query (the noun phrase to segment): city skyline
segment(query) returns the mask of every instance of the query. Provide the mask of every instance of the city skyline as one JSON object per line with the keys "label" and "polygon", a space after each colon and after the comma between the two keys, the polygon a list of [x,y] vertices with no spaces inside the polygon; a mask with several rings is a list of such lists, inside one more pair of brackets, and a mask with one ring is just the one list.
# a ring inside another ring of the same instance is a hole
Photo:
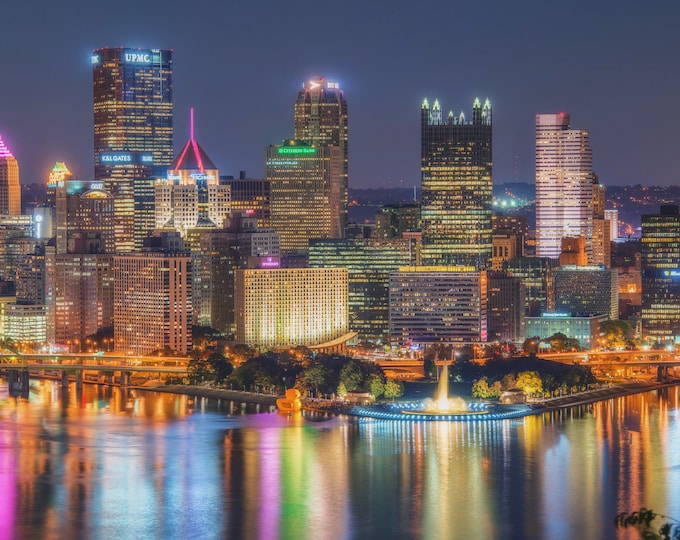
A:
{"label": "city skyline", "polygon": [[[125,1],[115,10],[106,10],[74,0],[63,7],[39,0],[29,5],[7,5],[6,16],[15,21],[0,38],[0,45],[13,53],[2,58],[0,133],[21,164],[22,183],[44,182],[55,161],[65,161],[78,178],[89,179],[92,171],[91,51],[107,45],[174,49],[176,132],[186,132],[188,108],[195,107],[205,148],[225,175],[245,170],[251,178],[264,175],[262,148],[291,136],[290,104],[305,81],[320,75],[339,83],[349,103],[350,188],[419,185],[418,134],[418,107],[425,95],[442,95],[457,114],[477,95],[488,96],[494,107],[494,182],[533,181],[533,121],[535,114],[566,111],[579,118],[579,125],[590,132],[594,153],[594,168],[604,185],[665,185],[675,182],[672,159],[678,110],[672,98],[680,85],[680,75],[667,71],[679,41],[671,25],[680,7],[669,2],[649,8],[625,2],[613,7],[572,3],[569,7],[508,5],[493,0],[470,6],[452,6],[435,1],[425,8],[405,3],[347,3],[341,19],[328,8],[297,4],[294,10],[267,1],[254,6],[221,5],[205,0],[188,13],[175,2],[135,4]],[[455,32],[431,32],[432,20],[457,20]],[[206,39],[193,40],[181,30],[199,21]],[[636,125],[637,137],[630,137],[631,125]],[[54,39],[54,28],[60,28],[60,39]]]}

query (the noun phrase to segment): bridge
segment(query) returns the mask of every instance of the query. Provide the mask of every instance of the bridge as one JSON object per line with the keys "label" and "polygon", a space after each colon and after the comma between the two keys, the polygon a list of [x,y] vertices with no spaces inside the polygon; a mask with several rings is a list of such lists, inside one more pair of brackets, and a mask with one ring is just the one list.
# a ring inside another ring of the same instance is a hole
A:
{"label": "bridge", "polygon": [[0,370],[6,370],[9,374],[10,386],[22,391],[28,389],[28,379],[30,373],[38,373],[43,375],[50,373],[60,372],[63,386],[68,386],[71,373],[75,376],[76,386],[82,385],[84,372],[97,372],[97,382],[103,374],[103,382],[107,384],[118,384],[122,386],[130,386],[132,373],[154,373],[160,375],[166,375],[183,376],[188,374],[188,366],[190,359],[185,357],[128,356],[110,355],[96,355],[84,353],[76,354],[28,354],[0,353]]}
{"label": "bridge", "polygon": [[[590,366],[595,374],[603,374],[612,369],[620,371],[623,376],[632,376],[637,371],[656,369],[662,369],[664,374],[668,373],[669,368],[680,367],[680,357],[673,351],[662,350],[634,351],[623,350],[619,351],[589,351],[554,353],[540,353],[536,357],[549,361],[572,365],[579,364]],[[385,370],[386,374],[391,377],[406,379],[424,376],[423,364],[422,360],[406,359],[396,357],[370,357],[364,354],[363,359],[373,361]],[[483,363],[486,359],[477,359],[474,361]],[[438,362],[439,366],[444,362]]]}

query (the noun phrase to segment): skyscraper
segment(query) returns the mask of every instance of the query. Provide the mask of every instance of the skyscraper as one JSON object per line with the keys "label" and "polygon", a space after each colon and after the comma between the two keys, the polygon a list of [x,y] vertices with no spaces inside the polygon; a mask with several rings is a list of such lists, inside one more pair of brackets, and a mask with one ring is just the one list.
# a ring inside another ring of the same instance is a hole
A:
{"label": "skyscraper", "polygon": [[643,215],[641,220],[642,226],[642,326],[643,338],[655,341],[677,340],[680,335],[680,213],[677,205],[662,205],[659,214]]}
{"label": "skyscraper", "polygon": [[154,225],[153,205],[154,201],[153,175],[163,176],[173,157],[172,50],[152,49],[102,48],[92,53],[93,77],[93,91],[95,179],[104,181],[106,189],[112,193],[116,201],[117,229],[117,251],[128,251],[141,247],[144,237],[148,236]]}
{"label": "skyscraper", "polygon": [[93,75],[95,180],[109,178],[111,165],[132,164],[128,159],[102,159],[102,153],[121,152],[133,152],[152,155],[152,164],[158,167],[168,167],[173,159],[172,50],[112,48],[94,50],[92,55]]}
{"label": "skyscraper", "polygon": [[303,88],[299,91],[294,110],[294,138],[305,141],[316,146],[334,146],[340,149],[339,181],[332,186],[331,203],[332,228],[331,237],[340,238],[344,236],[344,231],[347,221],[348,181],[348,113],[347,104],[344,95],[337,82],[330,82],[322,77],[304,83]]}
{"label": "skyscraper", "polygon": [[17,215],[21,214],[21,190],[19,180],[19,166],[16,159],[5,145],[0,137],[0,214],[11,215]]}
{"label": "skyscraper", "polygon": [[337,238],[337,221],[334,217],[333,209],[334,186],[338,185],[340,174],[341,153],[337,146],[311,146],[304,141],[286,140],[283,145],[271,145],[266,150],[266,178],[270,183],[270,207],[271,225],[281,236],[281,254],[298,254],[307,252],[309,238]]}
{"label": "skyscraper", "polygon": [[492,112],[488,99],[483,105],[475,98],[472,113],[472,121],[468,122],[462,112],[456,117],[451,111],[444,119],[438,99],[430,109],[428,101],[424,101],[421,110],[421,156],[422,196],[421,211],[423,236],[422,247],[422,265],[472,265],[479,269],[485,268],[491,256],[492,238]]}
{"label": "skyscraper", "polygon": [[563,237],[571,237],[584,236],[588,258],[592,259],[593,235],[592,152],[587,131],[570,129],[570,116],[563,113],[557,114],[536,114],[536,224],[537,256],[542,257],[558,258],[561,251],[561,241]]}
{"label": "skyscraper", "polygon": [[155,187],[155,228],[171,227],[177,229],[184,238],[188,229],[199,226],[222,227],[230,212],[230,186],[219,184],[219,173],[216,166],[197,142],[194,135],[193,109],[191,109],[190,138],[168,171],[166,181],[157,183]]}

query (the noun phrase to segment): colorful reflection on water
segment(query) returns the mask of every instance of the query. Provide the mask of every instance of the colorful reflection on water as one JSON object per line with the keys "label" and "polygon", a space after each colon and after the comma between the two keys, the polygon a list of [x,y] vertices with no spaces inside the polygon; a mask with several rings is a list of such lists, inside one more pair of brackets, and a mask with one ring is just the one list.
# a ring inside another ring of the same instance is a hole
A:
{"label": "colorful reflection on water", "polygon": [[523,419],[479,423],[409,422],[285,416],[231,402],[199,399],[184,396],[92,386],[64,391],[55,382],[33,382],[29,400],[0,397],[0,539],[21,537],[158,538],[465,538],[589,539],[614,538],[613,519],[618,512],[646,506],[668,515],[680,517],[680,390],[672,388]]}

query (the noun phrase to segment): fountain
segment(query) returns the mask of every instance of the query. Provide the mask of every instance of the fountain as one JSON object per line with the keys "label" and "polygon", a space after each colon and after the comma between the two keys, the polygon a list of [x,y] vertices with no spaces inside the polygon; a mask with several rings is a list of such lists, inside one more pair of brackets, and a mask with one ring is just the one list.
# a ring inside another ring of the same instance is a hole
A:
{"label": "fountain", "polygon": [[448,390],[449,379],[448,372],[448,364],[444,362],[438,385],[435,394],[434,399],[430,398],[423,399],[421,413],[432,414],[459,414],[468,412],[467,402],[459,397],[448,397]]}
{"label": "fountain", "polygon": [[[489,421],[521,417],[532,413],[527,409],[500,410],[486,402],[466,401],[459,397],[448,397],[448,364],[444,362],[438,385],[434,397],[418,401],[402,401],[391,405],[379,404],[372,406],[356,406],[346,413],[354,416],[384,420],[411,421]],[[435,365],[438,359],[435,355]]]}

